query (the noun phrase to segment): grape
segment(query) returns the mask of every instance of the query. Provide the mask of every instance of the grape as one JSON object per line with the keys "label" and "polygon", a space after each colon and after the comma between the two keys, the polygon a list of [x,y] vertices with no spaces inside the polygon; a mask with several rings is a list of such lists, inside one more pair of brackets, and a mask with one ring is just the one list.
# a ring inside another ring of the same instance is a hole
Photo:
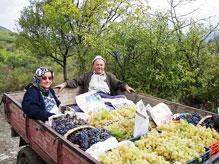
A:
{"label": "grape", "polygon": [[98,142],[104,141],[110,137],[111,137],[111,133],[106,130],[107,129],[99,128],[93,128],[91,129],[84,129],[80,131],[75,134],[70,135],[69,140],[71,142],[75,144],[79,145],[80,148],[85,151],[86,150],[92,145]]}
{"label": "grape", "polygon": [[184,115],[183,114],[182,119],[188,120],[187,121],[192,124],[197,125],[202,118],[200,114],[196,112],[194,112],[194,113],[186,115]]}
{"label": "grape", "polygon": [[66,117],[58,118],[54,119],[52,123],[52,128],[57,132],[62,135],[65,135],[63,134],[67,133],[68,130],[72,129],[81,125],[86,125],[87,123],[87,122],[81,119],[78,119],[74,117],[73,118],[68,115],[64,116]]}
{"label": "grape", "polygon": [[146,135],[141,137],[139,140],[135,141],[135,147],[121,146],[108,152],[104,155],[102,155],[100,159],[101,163],[109,164],[114,163],[131,163],[174,163],[176,162],[185,163],[194,159],[200,159],[200,155],[205,153],[205,147],[207,147],[211,144],[219,140],[219,134],[213,129],[203,127],[199,125],[195,126],[183,120],[179,122],[181,123],[176,123],[172,122],[167,124],[161,125],[158,129],[153,129]]}
{"label": "grape", "polygon": [[89,124],[90,124],[96,127],[102,127],[110,131],[114,137],[115,136],[119,141],[126,139],[128,139],[132,138],[134,126],[134,122],[136,109],[133,107],[129,107],[131,108],[123,108],[116,110],[111,111],[103,110],[96,113],[91,114],[91,115],[88,120]]}
{"label": "grape", "polygon": [[88,119],[89,124],[94,126],[97,127],[102,127],[106,125],[108,125],[114,122],[116,122],[123,119],[130,119],[135,117],[135,113],[136,109],[133,107],[129,107],[131,108],[123,108],[116,110],[111,111],[103,110],[91,114]]}
{"label": "grape", "polygon": [[130,119],[129,119],[124,118],[116,122],[114,122],[112,123],[107,126],[104,126],[104,128],[105,128],[111,132],[113,136],[117,138],[119,141],[132,138],[134,130],[134,124],[135,120],[134,118]]}
{"label": "grape", "polygon": [[218,116],[213,116],[209,118],[208,118],[203,121],[201,125],[206,127],[207,128],[214,128],[218,133],[219,131],[219,120],[218,122],[219,118]]}
{"label": "grape", "polygon": [[167,161],[161,156],[160,156],[153,152],[151,152],[147,150],[141,150],[135,146],[122,145],[111,151],[109,151],[104,155],[100,156],[100,162],[106,164],[115,164],[113,163],[122,164],[126,163],[145,164],[169,164],[171,163]]}

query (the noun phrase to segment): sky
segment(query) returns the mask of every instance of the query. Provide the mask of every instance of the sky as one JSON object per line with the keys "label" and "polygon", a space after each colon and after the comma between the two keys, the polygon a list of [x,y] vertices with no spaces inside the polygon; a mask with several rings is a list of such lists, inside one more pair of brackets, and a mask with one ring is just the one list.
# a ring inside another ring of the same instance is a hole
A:
{"label": "sky", "polygon": [[[193,2],[187,3],[185,5],[185,3],[176,8],[177,13],[182,14],[182,15],[185,14],[189,13],[194,10],[197,9],[192,15],[190,13],[190,17],[191,16],[197,20],[204,19],[202,18],[207,18],[211,17],[209,20],[208,18],[209,22],[213,25],[217,25],[215,24],[219,23],[219,0],[193,0]],[[153,9],[161,9],[161,10],[169,8],[169,3],[168,5],[167,0],[148,0],[150,5],[152,8]],[[176,0],[174,1],[178,1],[180,0]]]}
{"label": "sky", "polygon": [[25,6],[29,5],[29,1],[27,0],[0,0],[0,26],[2,26],[12,31],[16,31],[16,27],[15,25],[17,21],[20,16],[20,12]]}
{"label": "sky", "polygon": [[[20,16],[20,12],[25,6],[29,5],[29,1],[27,0],[0,0],[0,26],[6,27],[7,28],[12,31],[16,31],[16,25],[17,21]],[[206,18],[210,16],[212,16],[211,21],[212,24],[217,24],[219,21],[219,0],[196,0],[196,1],[187,5],[183,6],[177,10],[181,13],[184,14],[193,10],[194,9],[199,8],[199,10],[194,13],[193,16],[197,19]],[[148,0],[149,4],[153,10],[157,9],[162,10],[168,8],[168,4],[166,0]]]}

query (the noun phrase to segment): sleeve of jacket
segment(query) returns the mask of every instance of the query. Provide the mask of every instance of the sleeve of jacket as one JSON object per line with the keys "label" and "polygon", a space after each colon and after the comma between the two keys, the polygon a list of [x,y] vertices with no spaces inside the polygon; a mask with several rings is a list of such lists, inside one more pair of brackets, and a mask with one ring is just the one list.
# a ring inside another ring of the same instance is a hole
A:
{"label": "sleeve of jacket", "polygon": [[22,109],[25,114],[30,118],[39,120],[43,121],[47,121],[50,116],[54,115],[55,114],[45,111],[44,106],[44,105],[40,99],[40,93],[37,89],[33,88],[29,88],[26,92],[23,99],[22,104]]}
{"label": "sleeve of jacket", "polygon": [[116,78],[116,76],[111,73],[107,72],[109,73],[107,73],[110,78],[110,84],[111,86],[109,87],[116,91],[117,90],[125,91],[125,87],[127,84],[123,82]]}
{"label": "sleeve of jacket", "polygon": [[76,78],[71,80],[67,80],[66,83],[67,83],[67,87],[73,88],[77,88],[79,86],[83,86],[84,84],[84,78],[85,74],[84,74],[80,75],[80,76]]}

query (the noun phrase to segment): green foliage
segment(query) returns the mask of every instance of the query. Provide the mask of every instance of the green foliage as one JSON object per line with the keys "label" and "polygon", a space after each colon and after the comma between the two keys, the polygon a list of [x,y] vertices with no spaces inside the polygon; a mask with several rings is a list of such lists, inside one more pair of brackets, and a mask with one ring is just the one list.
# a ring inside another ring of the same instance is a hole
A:
{"label": "green foliage", "polygon": [[147,21],[137,20],[140,22],[131,24],[133,23],[126,22],[115,27],[115,31],[109,34],[107,39],[111,42],[109,50],[109,54],[115,59],[110,61],[110,65],[109,68],[115,72],[120,77],[140,91],[154,95],[163,98],[183,103],[200,108],[204,108],[208,110],[214,109],[218,105],[218,67],[216,63],[218,60],[218,56],[215,56],[217,45],[211,42],[208,43],[203,40],[203,37],[207,32],[203,25],[191,24],[187,33],[182,32],[170,27],[168,24],[168,15],[159,13],[152,19],[144,19]]}
{"label": "green foliage", "polygon": [[0,41],[4,41],[8,43],[9,43],[13,42],[15,38],[15,34],[11,32],[4,31],[0,31]]}
{"label": "green foliage", "polygon": [[14,33],[7,29],[0,26],[0,49],[6,49],[8,51],[13,51],[15,48],[14,41],[16,37],[16,33]]}
{"label": "green foliage", "polygon": [[[35,70],[39,67],[41,66],[45,66],[49,67],[53,69],[57,75],[60,74],[60,68],[54,65],[54,63],[45,58],[36,58],[32,56],[29,54],[25,54],[24,51],[17,50],[14,52],[10,52],[6,50],[2,49],[0,49],[0,72],[1,70],[0,79],[0,92],[13,91],[18,90],[22,90],[31,80]],[[61,82],[58,78],[57,81]]]}
{"label": "green foliage", "polygon": [[[110,29],[110,28],[116,21],[125,19],[128,15],[133,13],[134,2],[127,0],[117,0],[113,1],[109,0],[100,0],[96,1],[86,0],[80,1],[80,3],[68,0],[59,0],[49,1],[43,0],[45,1],[35,1],[29,6],[22,11],[22,15],[19,20],[19,25],[21,26],[20,35],[20,44],[22,41],[22,46],[31,50],[33,54],[38,54],[52,58],[56,62],[63,68],[64,79],[67,79],[67,59],[72,56],[78,61],[79,72],[86,70],[86,61],[90,58],[91,52],[98,52],[94,49],[100,49],[100,43],[102,43],[102,34]],[[137,3],[139,0],[135,0]]]}
{"label": "green foliage", "polygon": [[[119,79],[123,80],[140,92],[148,93],[163,98],[183,103],[189,105],[214,111],[219,105],[219,58],[218,54],[219,50],[219,40],[217,36],[209,41],[202,39],[212,30],[199,23],[192,22],[188,25],[181,17],[177,19],[168,12],[158,12],[154,15],[150,16],[148,6],[144,6],[139,0],[98,0],[94,1],[90,0],[84,0],[79,3],[75,1],[65,0],[56,0],[50,1],[45,0],[41,1],[35,1],[23,10],[19,22],[21,27],[18,38],[13,34],[6,31],[0,31],[0,71],[2,72],[0,82],[0,90],[4,91],[21,89],[30,81],[35,69],[40,66],[51,66],[57,73],[55,84],[61,83],[63,77],[67,79],[67,71],[72,79],[77,74],[90,69],[91,65],[91,61],[95,55],[99,54],[103,56],[107,59],[107,69],[117,75]],[[13,45],[15,37],[17,45],[22,47],[19,50]],[[59,72],[62,67],[63,75]],[[188,28],[184,30],[185,25]]]}

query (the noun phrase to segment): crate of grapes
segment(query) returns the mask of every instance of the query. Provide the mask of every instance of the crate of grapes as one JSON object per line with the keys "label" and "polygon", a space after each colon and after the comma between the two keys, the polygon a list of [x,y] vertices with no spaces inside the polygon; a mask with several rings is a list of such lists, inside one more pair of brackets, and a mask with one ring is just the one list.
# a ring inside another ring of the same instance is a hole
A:
{"label": "crate of grapes", "polygon": [[83,130],[95,128],[93,126],[87,125],[83,125],[69,130],[68,131],[64,136],[64,138],[69,139],[71,135],[72,135],[78,132]]}
{"label": "crate of grapes", "polygon": [[218,141],[214,143],[209,146],[209,147],[211,151],[211,155],[215,155],[218,151],[219,153],[219,141]]}
{"label": "crate of grapes", "polygon": [[92,126],[88,125],[84,125],[70,130],[64,135],[64,137],[84,151],[86,151],[92,145],[96,143],[104,141],[110,137],[111,137],[111,133],[105,129],[103,128],[96,128]]}
{"label": "crate of grapes", "polygon": [[205,153],[202,154],[202,156],[201,154],[199,158],[195,158],[191,160],[186,162],[186,164],[197,164],[202,163],[208,160],[211,156],[211,150],[209,148],[205,147]]}

